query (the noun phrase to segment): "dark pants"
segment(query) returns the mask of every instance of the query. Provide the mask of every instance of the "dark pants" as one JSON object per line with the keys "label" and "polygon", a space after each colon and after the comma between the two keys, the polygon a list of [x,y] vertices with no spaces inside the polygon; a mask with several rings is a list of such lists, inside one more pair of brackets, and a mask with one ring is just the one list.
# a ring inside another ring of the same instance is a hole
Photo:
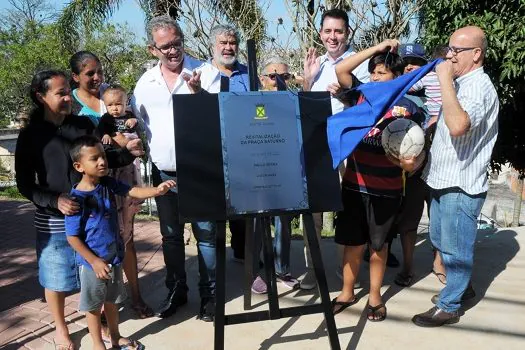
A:
{"label": "dark pants", "polygon": [[[165,283],[167,288],[171,290],[175,289],[179,294],[185,294],[188,289],[186,280],[185,261],[184,226],[184,222],[179,222],[178,207],[178,197],[177,190],[175,187],[164,195],[155,198],[160,222],[160,229],[162,236],[162,245],[166,270],[166,278]],[[215,242],[216,226],[215,222],[192,222],[192,229],[198,245],[199,276],[200,274],[199,289],[201,298],[213,296],[215,293],[215,277],[216,257]],[[152,178],[154,186],[158,186],[161,182],[172,179],[176,181],[176,173],[158,170],[154,164],[152,170]]]}
{"label": "dark pants", "polygon": [[236,258],[240,258],[244,259],[245,242],[246,226],[246,219],[239,219],[237,220],[229,220],[229,227],[231,234],[231,247]]}

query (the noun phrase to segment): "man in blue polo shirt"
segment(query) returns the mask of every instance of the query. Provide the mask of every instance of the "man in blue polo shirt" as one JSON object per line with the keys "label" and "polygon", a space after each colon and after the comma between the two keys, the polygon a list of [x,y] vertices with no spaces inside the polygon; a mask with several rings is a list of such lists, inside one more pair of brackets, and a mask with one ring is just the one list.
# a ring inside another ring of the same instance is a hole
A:
{"label": "man in blue polo shirt", "polygon": [[[214,55],[209,62],[220,71],[221,79],[221,91],[242,92],[249,91],[249,79],[247,66],[238,62],[238,54],[240,38],[238,31],[233,27],[229,25],[217,25],[211,29],[210,37],[210,46]],[[231,247],[233,251],[233,260],[239,262],[244,262],[245,229],[245,220],[229,220],[229,227],[231,234]],[[208,91],[212,93],[220,91]]]}
{"label": "man in blue polo shirt", "polygon": [[249,91],[249,84],[248,67],[238,62],[238,53],[240,40],[238,31],[233,27],[229,25],[217,25],[211,29],[210,37],[210,46],[214,55],[209,61],[213,66],[219,70],[222,77],[227,77],[229,81],[229,87],[221,87],[221,91],[227,91],[238,92]]}

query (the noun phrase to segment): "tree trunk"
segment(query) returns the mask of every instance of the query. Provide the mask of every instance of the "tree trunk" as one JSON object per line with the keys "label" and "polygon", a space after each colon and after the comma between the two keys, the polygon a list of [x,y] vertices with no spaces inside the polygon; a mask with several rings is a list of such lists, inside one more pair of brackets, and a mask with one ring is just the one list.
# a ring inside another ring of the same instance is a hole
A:
{"label": "tree trunk", "polygon": [[521,211],[522,200],[522,196],[524,184],[524,180],[523,177],[521,177],[519,173],[517,173],[517,177],[516,190],[514,202],[513,219],[512,226],[517,227],[519,226],[520,215]]}
{"label": "tree trunk", "polygon": [[331,232],[333,229],[333,213],[331,212],[324,212],[323,215],[323,230],[329,232]]}

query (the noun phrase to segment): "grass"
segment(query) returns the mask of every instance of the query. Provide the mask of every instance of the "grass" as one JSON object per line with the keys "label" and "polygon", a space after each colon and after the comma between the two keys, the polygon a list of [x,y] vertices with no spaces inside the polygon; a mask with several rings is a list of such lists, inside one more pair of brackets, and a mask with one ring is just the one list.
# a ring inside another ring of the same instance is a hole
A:
{"label": "grass", "polygon": [[[299,227],[298,220],[296,224],[293,220],[292,225],[292,235],[291,240],[303,240],[303,230]],[[149,215],[145,212],[141,212],[136,215],[136,221],[146,221],[150,222],[155,221],[160,221],[156,215]],[[335,234],[335,230],[330,231],[322,230],[321,235],[322,239],[328,238],[332,238]],[[231,240],[231,233],[227,222],[226,239],[227,244],[229,244]],[[186,227],[191,230],[191,225],[186,223]],[[274,226],[272,226],[272,236],[274,236]],[[196,243],[194,238],[192,235],[191,242]]]}
{"label": "grass", "polygon": [[11,186],[13,187],[7,187],[0,190],[0,197],[4,198],[22,200],[28,200],[22,195],[21,195],[16,186]]}

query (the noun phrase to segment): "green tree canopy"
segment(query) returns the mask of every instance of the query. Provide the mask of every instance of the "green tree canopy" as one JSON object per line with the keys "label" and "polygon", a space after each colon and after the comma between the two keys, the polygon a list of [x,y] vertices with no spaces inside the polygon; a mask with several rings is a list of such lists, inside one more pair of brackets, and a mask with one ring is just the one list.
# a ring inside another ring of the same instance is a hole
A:
{"label": "green tree canopy", "polygon": [[508,162],[515,168],[521,172],[525,172],[525,34],[525,0],[432,0],[424,3],[422,10],[423,41],[428,50],[440,45],[448,43],[448,38],[456,29],[468,25],[477,25],[484,30],[488,40],[488,47],[485,64],[485,70],[492,80],[496,87],[500,101],[499,128],[499,136],[493,155],[492,164],[495,169],[499,169],[501,165]]}
{"label": "green tree canopy", "polygon": [[60,48],[55,27],[51,25],[41,25],[29,22],[21,30],[15,27],[0,32],[0,101],[0,119],[2,124],[6,124],[21,113],[27,112],[30,108],[31,104],[28,87],[35,72],[44,69],[67,69],[68,56],[64,54]]}
{"label": "green tree canopy", "polygon": [[[69,71],[69,58],[74,51],[65,51],[60,41],[56,24],[38,24],[28,21],[23,28],[11,27],[0,31],[0,101],[0,127],[7,125],[10,121],[31,109],[32,104],[29,98],[29,87],[32,77],[37,71],[45,69],[57,69]],[[130,91],[144,70],[144,65],[150,57],[143,43],[137,42],[135,36],[127,26],[119,25],[106,25],[100,27],[84,42],[76,50],[89,50],[95,53],[101,60],[105,73],[107,82],[120,84]]]}

